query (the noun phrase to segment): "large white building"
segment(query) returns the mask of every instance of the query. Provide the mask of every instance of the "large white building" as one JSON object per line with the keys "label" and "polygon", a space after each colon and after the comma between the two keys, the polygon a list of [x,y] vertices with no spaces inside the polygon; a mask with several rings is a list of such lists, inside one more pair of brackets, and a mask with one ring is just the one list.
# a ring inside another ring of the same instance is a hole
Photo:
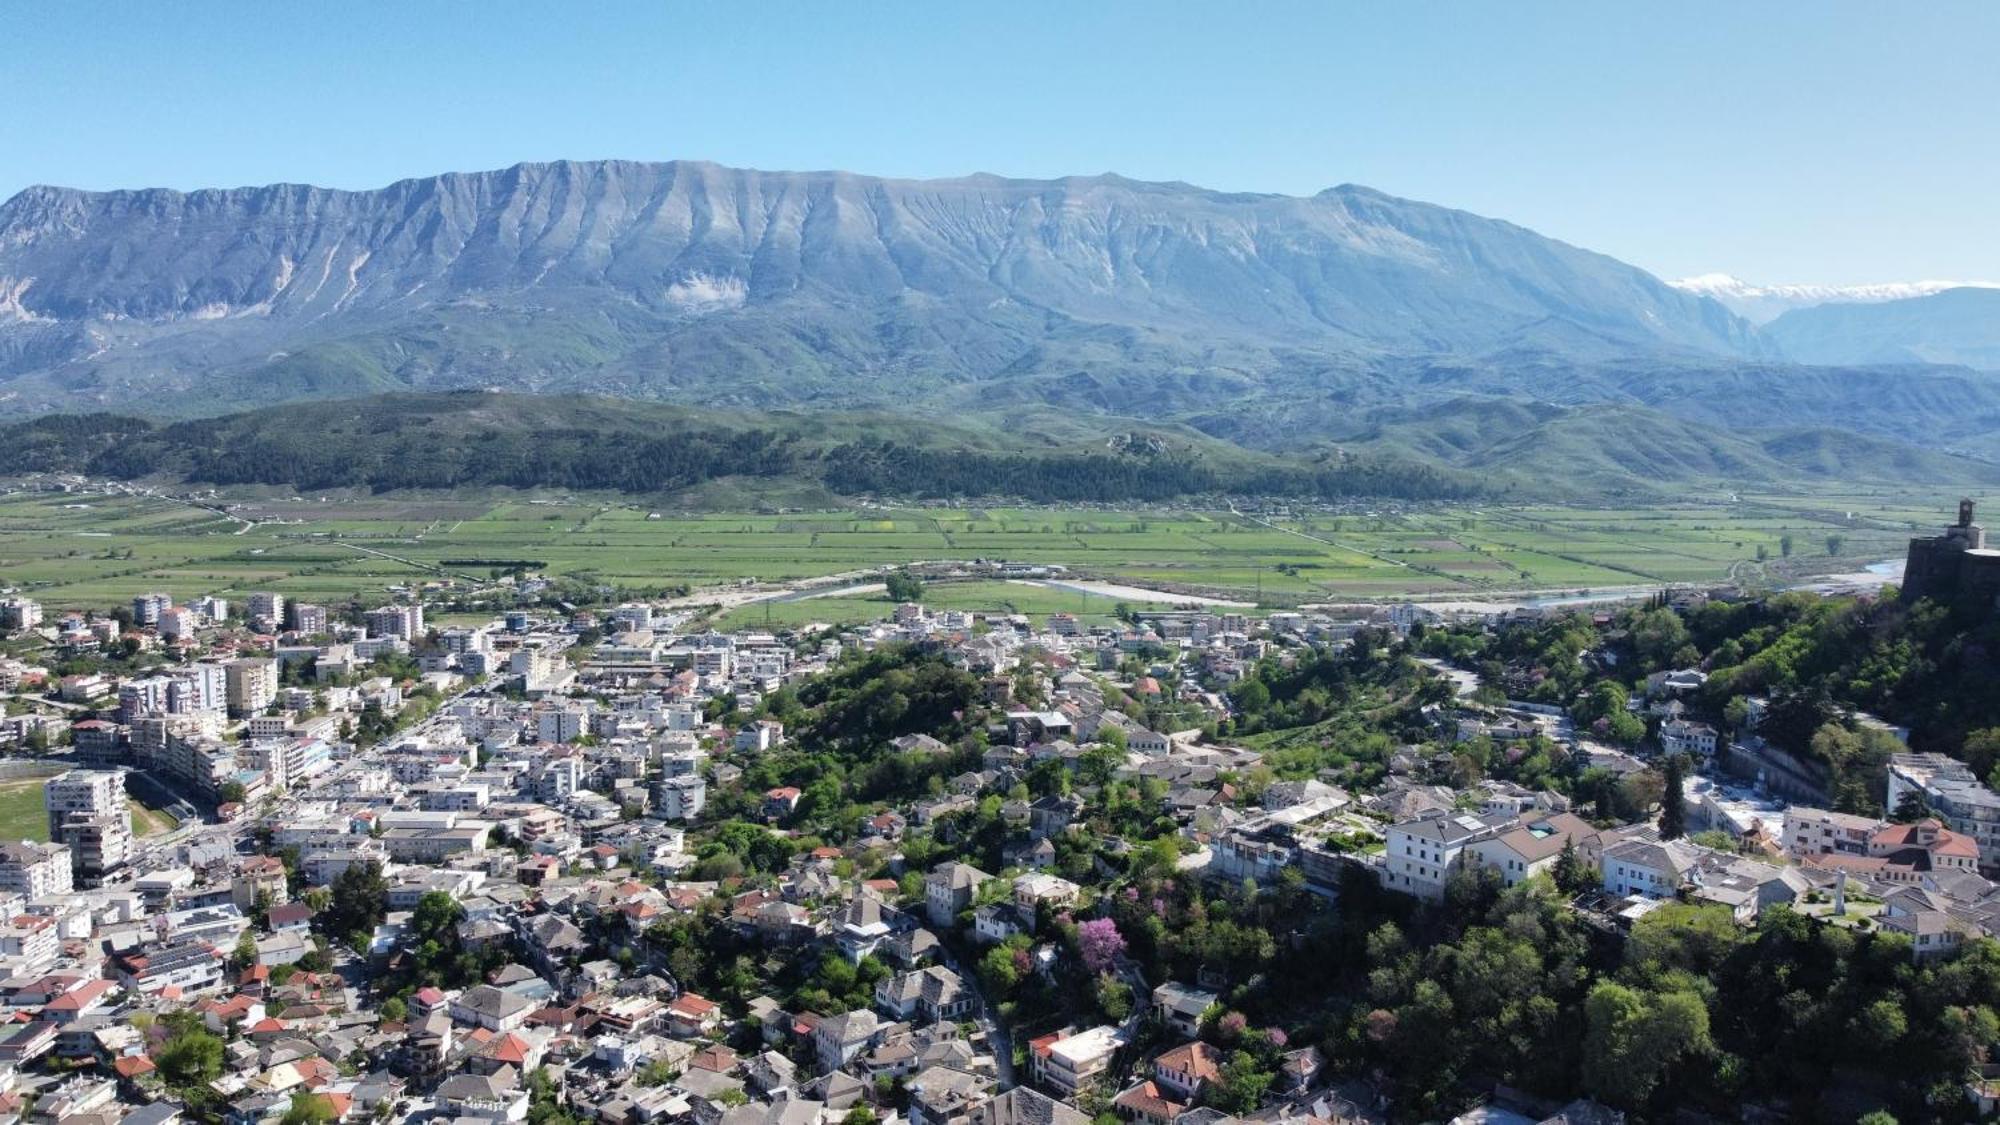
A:
{"label": "large white building", "polygon": [[11,598],[0,601],[0,628],[11,631],[37,628],[43,620],[43,609],[39,603],[25,598]]}
{"label": "large white building", "polygon": [[1467,849],[1494,836],[1504,827],[1513,824],[1513,818],[1505,813],[1482,816],[1438,813],[1391,825],[1386,833],[1386,844],[1380,878],[1383,887],[1432,901],[1441,899],[1453,868],[1466,862]]}
{"label": "large white building", "polygon": [[366,625],[371,635],[378,637],[393,637],[408,641],[421,640],[425,631],[423,606],[414,604],[385,606],[368,612],[365,616]]}
{"label": "large white building", "polygon": [[44,788],[50,840],[68,846],[75,874],[87,885],[101,880],[104,876],[123,867],[131,860],[134,849],[123,775],[115,771],[74,770],[50,780]]}
{"label": "large white building", "polygon": [[32,900],[46,895],[61,895],[70,893],[73,888],[73,869],[70,849],[63,845],[21,841],[0,845],[0,891],[15,893]]}

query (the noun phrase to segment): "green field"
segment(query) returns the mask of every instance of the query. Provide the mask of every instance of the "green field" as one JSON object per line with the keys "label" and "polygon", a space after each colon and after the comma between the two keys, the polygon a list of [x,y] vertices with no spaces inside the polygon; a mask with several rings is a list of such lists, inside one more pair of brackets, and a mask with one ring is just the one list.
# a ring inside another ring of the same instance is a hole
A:
{"label": "green field", "polygon": [[[1792,572],[1837,571],[1900,554],[1910,533],[1947,522],[1957,496],[1883,491],[1818,495],[1692,495],[1676,506],[1629,509],[1542,507],[1395,507],[1350,512],[1114,511],[1098,509],[862,509],[787,514],[655,513],[629,503],[581,499],[344,497],[231,500],[231,516],[156,496],[95,492],[0,494],[0,586],[18,588],[51,609],[104,607],[156,589],[181,597],[269,590],[308,600],[381,600],[391,587],[451,574],[484,580],[497,560],[531,561],[545,572],[642,590],[759,583],[769,587],[900,563],[982,559],[1062,565],[1079,578],[1282,606],[1414,596],[1479,598],[1521,592],[1763,579],[1776,575],[1753,562],[1760,546],[1775,562],[1784,536],[1793,540]],[[1118,600],[1010,582],[935,583],[927,601],[944,608],[1109,615]],[[733,623],[865,620],[889,611],[880,595],[849,595],[745,607],[729,615]],[[1843,536],[1840,558],[1827,557],[1827,536]]]}
{"label": "green field", "polygon": [[[47,777],[0,780],[0,841],[48,840],[47,817],[43,794]],[[164,834],[178,826],[178,821],[163,811],[142,804],[137,798],[128,798],[133,833],[141,838]]]}
{"label": "green field", "polygon": [[44,842],[48,839],[46,811],[43,796],[44,778],[12,779],[0,783],[0,840],[9,841],[31,840]]}

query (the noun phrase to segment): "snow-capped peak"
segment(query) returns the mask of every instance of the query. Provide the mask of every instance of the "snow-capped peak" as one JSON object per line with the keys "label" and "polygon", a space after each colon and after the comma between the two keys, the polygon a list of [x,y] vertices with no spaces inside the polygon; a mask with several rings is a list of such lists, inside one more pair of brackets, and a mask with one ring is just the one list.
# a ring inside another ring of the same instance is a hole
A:
{"label": "snow-capped peak", "polygon": [[1954,288],[2000,288],[2000,282],[1977,280],[1927,280],[1840,286],[1809,284],[1758,285],[1718,272],[1669,281],[1676,288],[1712,298],[1754,323],[1764,323],[1792,309],[1830,303],[1872,303],[1926,296]]}

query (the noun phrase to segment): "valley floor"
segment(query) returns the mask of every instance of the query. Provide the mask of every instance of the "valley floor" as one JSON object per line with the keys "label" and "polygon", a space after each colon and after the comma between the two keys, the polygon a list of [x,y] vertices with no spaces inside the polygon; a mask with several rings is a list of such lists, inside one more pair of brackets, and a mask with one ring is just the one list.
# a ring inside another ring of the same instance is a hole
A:
{"label": "valley floor", "polygon": [[[933,581],[925,600],[942,608],[1109,616],[1119,605],[1217,599],[1268,609],[1310,604],[1396,600],[1491,602],[1733,580],[1756,586],[1797,582],[1900,556],[1909,535],[1941,524],[1956,498],[1894,490],[1816,495],[1703,494],[1666,508],[1385,506],[1374,510],[1111,510],[1096,508],[875,508],[772,514],[655,512],[624,499],[436,496],[242,497],[162,493],[123,484],[0,491],[0,588],[18,588],[53,609],[106,605],[157,589],[183,599],[270,590],[308,601],[380,600],[392,586],[452,576],[483,584],[510,568],[654,595],[682,585],[731,624],[855,621],[887,615],[891,607],[879,586],[882,568],[916,564],[934,572],[967,563],[962,580]],[[1065,568],[1051,574],[999,574],[979,562]]]}

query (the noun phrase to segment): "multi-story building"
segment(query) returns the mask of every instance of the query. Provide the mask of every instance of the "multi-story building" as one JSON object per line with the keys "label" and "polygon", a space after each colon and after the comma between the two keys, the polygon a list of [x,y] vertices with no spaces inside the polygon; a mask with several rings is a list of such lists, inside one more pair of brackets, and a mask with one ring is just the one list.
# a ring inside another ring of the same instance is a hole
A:
{"label": "multi-story building", "polygon": [[231,713],[240,716],[253,714],[267,709],[276,699],[279,686],[279,669],[276,661],[268,658],[241,658],[225,663],[227,704]]}
{"label": "multi-story building", "polygon": [[1869,856],[1870,839],[1883,822],[1875,818],[1801,806],[1793,806],[1785,810],[1782,845],[1788,855],[1799,861],[1811,856],[1843,854],[1857,856]]}
{"label": "multi-story building", "polygon": [[981,870],[966,863],[951,861],[940,864],[928,873],[925,884],[928,915],[933,925],[948,926],[954,923],[958,913],[970,906],[979,887],[993,877]]}
{"label": "multi-story building", "polygon": [[371,635],[379,637],[393,637],[408,641],[420,639],[424,634],[424,618],[422,606],[413,604],[388,606],[369,611],[365,616],[366,625]]}
{"label": "multi-story building", "polygon": [[492,648],[492,638],[488,628],[482,627],[473,629],[456,628],[443,631],[440,635],[440,642],[445,651],[454,655],[462,655],[474,652],[490,652]]}
{"label": "multi-story building", "polygon": [[186,640],[194,637],[199,626],[199,618],[193,610],[185,607],[168,607],[160,612],[157,624],[158,633],[164,638],[176,640]]}
{"label": "multi-story building", "polygon": [[122,773],[113,771],[75,770],[50,780],[45,787],[45,803],[50,840],[69,847],[74,873],[85,885],[95,885],[107,875],[124,867],[133,856],[133,839]]}
{"label": "multi-story building", "polygon": [[225,965],[225,954],[206,941],[192,940],[119,955],[111,962],[118,980],[126,989],[149,994],[158,994],[170,987],[178,988],[183,996],[221,986]]}
{"label": "multi-story building", "polygon": [[155,592],[136,596],[132,600],[131,606],[134,623],[142,627],[156,627],[160,621],[161,614],[172,606],[172,598],[167,594]]}
{"label": "multi-story building", "polygon": [[169,711],[171,681],[162,675],[128,680],[120,684],[118,692],[120,721],[130,723],[145,715]]}
{"label": "multi-story building", "polygon": [[697,819],[705,803],[705,782],[699,775],[690,774],[662,779],[654,787],[653,796],[656,813],[664,819],[685,821]]}
{"label": "multi-story building", "polygon": [[16,597],[0,601],[0,630],[15,631],[37,628],[43,620],[43,610],[40,604],[29,599]]}
{"label": "multi-story building", "polygon": [[18,894],[30,900],[47,895],[69,894],[73,888],[73,869],[70,849],[63,845],[20,841],[0,845],[0,891]]}
{"label": "multi-story building", "polygon": [[509,659],[508,669],[510,674],[522,678],[525,686],[531,689],[547,681],[556,672],[557,660],[546,649],[535,647],[516,649]]}
{"label": "multi-story building", "polygon": [[248,596],[246,603],[246,614],[250,622],[259,626],[274,629],[283,622],[286,602],[282,595],[274,593],[253,593]]}
{"label": "multi-story building", "polygon": [[1898,808],[1909,794],[1919,794],[1932,811],[1953,831],[1970,838],[1979,846],[1979,866],[1984,870],[2000,869],[2000,795],[1989,788],[1963,763],[1939,753],[1894,754],[1889,762],[1886,805],[1891,810]]}
{"label": "multi-story building", "polygon": [[588,713],[581,707],[551,707],[538,712],[536,716],[536,740],[542,743],[562,743],[573,742],[583,735]]}
{"label": "multi-story building", "polygon": [[1675,896],[1705,854],[1703,850],[1682,840],[1658,841],[1634,838],[1608,846],[1603,853],[1601,863],[1601,885],[1611,895],[1659,899]]}
{"label": "multi-story building", "polygon": [[1511,825],[1513,818],[1502,813],[1483,816],[1435,813],[1389,826],[1386,835],[1386,845],[1380,877],[1383,887],[1432,901],[1441,900],[1452,869],[1464,862],[1470,847],[1495,836],[1504,826]]}
{"label": "multi-story building", "polygon": [[1050,1042],[1036,1041],[1031,1051],[1032,1075],[1043,1085],[1067,1098],[1094,1087],[1109,1068],[1117,1052],[1129,1042],[1130,1036],[1126,1029],[1107,1026],[1099,1026],[1075,1034],[1053,1038]]}
{"label": "multi-story building", "polygon": [[322,605],[294,602],[287,612],[287,624],[293,632],[310,635],[326,633],[328,628],[328,616],[326,608]]}
{"label": "multi-story building", "polygon": [[564,803],[583,786],[582,763],[575,757],[542,759],[539,769],[533,777],[534,790],[539,800],[546,804],[555,805]]}
{"label": "multi-story building", "polygon": [[224,713],[228,706],[228,673],[225,665],[212,662],[200,662],[177,669],[171,674],[167,711],[177,714]]}

